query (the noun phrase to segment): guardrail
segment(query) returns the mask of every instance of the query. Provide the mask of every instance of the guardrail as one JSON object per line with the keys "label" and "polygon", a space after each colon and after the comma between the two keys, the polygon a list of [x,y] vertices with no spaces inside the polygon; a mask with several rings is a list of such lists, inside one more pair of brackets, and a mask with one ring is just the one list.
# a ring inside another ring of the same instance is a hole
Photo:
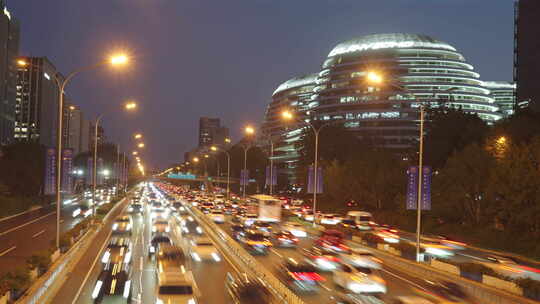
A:
{"label": "guardrail", "polygon": [[353,241],[348,242],[350,245],[356,247],[362,247],[374,252],[383,260],[384,264],[399,271],[411,274],[414,276],[426,279],[451,281],[461,286],[480,301],[487,304],[515,304],[519,303],[528,304],[533,304],[538,302],[508,293],[496,288],[471,280],[462,277],[430,266],[405,259],[382,250],[367,246],[360,243],[357,237],[353,237]]}
{"label": "guardrail", "polygon": [[184,204],[203,228],[205,232],[215,243],[221,250],[222,254],[226,255],[238,266],[249,275],[254,278],[258,278],[265,283],[270,291],[279,299],[279,303],[298,304],[304,304],[304,302],[261,264],[217,225],[199,210],[184,200]]}
{"label": "guardrail", "polygon": [[[72,270],[85,252],[91,245],[95,237],[103,226],[102,225],[98,227],[93,227],[88,230],[61,258],[57,259],[47,272],[37,279],[27,291],[24,296],[17,300],[16,303],[23,304],[29,304],[46,303],[52,299],[60,287],[57,283],[64,281],[66,273]],[[126,198],[124,198],[116,203],[114,207],[110,210],[104,218],[103,222],[107,221],[109,217],[119,206],[123,204]],[[60,277],[60,281],[56,279]]]}

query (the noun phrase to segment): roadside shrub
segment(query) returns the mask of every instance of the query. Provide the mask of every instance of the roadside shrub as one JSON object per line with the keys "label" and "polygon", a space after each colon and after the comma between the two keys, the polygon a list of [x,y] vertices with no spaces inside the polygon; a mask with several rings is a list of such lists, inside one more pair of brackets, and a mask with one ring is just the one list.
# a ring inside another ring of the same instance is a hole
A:
{"label": "roadside shrub", "polygon": [[17,268],[5,274],[3,280],[7,286],[8,289],[18,292],[26,290],[30,285],[30,275],[28,267],[26,265]]}
{"label": "roadside shrub", "polygon": [[43,273],[47,271],[51,264],[51,260],[50,253],[46,250],[44,251],[39,251],[33,254],[28,258],[26,262],[29,267],[30,270],[38,268],[38,273]]}

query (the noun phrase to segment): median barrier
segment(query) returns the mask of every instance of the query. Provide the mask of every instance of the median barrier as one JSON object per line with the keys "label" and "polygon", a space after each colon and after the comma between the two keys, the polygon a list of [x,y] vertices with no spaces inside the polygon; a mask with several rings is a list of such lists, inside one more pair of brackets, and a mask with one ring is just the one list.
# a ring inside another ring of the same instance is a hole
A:
{"label": "median barrier", "polygon": [[434,260],[431,261],[431,267],[456,275],[460,275],[460,270],[457,266],[439,261],[434,259]]}
{"label": "median barrier", "polygon": [[523,289],[518,286],[513,282],[508,281],[495,277],[487,275],[483,274],[485,275],[482,275],[482,282],[487,285],[500,289],[507,291],[520,296],[523,296]]}
{"label": "median barrier", "polygon": [[10,291],[6,291],[6,293],[5,293],[1,296],[0,297],[0,304],[7,304],[10,297]]}
{"label": "median barrier", "polygon": [[260,279],[273,294],[280,299],[275,303],[300,304],[304,304],[304,302],[269,271],[225,232],[205,215],[196,208],[192,208],[189,204],[184,201],[184,205],[187,206],[190,212],[198,221],[207,235],[212,239],[226,258],[237,266],[243,271],[251,277],[256,279]]}
{"label": "median barrier", "polygon": [[[448,281],[456,283],[466,290],[481,303],[490,304],[538,304],[538,302],[513,294],[500,288],[491,286],[461,277],[457,274],[453,274],[433,267],[424,263],[419,263],[405,259],[375,248],[368,247],[368,248],[376,253],[378,257],[382,259],[385,265],[402,272],[407,273],[415,277],[429,280],[440,281]],[[352,247],[367,247],[353,241],[347,244]]]}

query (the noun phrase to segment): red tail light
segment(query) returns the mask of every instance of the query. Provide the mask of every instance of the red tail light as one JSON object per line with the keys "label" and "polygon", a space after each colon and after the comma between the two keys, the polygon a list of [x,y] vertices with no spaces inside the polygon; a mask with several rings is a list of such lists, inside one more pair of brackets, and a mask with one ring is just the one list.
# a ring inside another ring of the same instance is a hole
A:
{"label": "red tail light", "polygon": [[324,281],[325,279],[321,276],[318,274],[314,272],[294,272],[290,274],[292,275],[294,279],[302,281]]}

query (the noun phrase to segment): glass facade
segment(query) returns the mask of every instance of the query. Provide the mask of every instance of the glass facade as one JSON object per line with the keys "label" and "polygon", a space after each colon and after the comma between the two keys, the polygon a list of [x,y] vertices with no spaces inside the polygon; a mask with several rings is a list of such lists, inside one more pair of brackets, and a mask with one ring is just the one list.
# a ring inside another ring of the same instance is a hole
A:
{"label": "glass facade", "polygon": [[484,86],[490,90],[491,95],[495,100],[495,102],[499,107],[500,112],[506,117],[510,115],[514,114],[516,103],[516,84],[512,82],[494,81],[484,81]]}

